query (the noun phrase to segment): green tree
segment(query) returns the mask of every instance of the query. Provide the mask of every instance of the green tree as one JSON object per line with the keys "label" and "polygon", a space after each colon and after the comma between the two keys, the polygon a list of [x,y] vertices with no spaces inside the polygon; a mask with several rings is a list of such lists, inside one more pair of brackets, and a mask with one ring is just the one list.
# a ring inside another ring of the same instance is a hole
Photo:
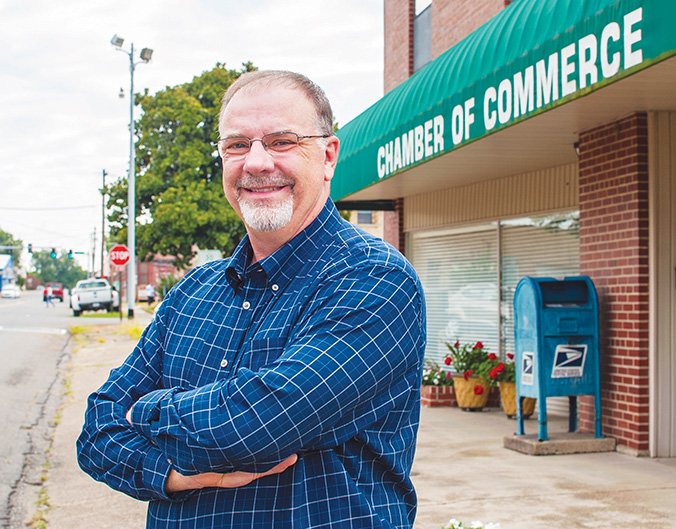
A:
{"label": "green tree", "polygon": [[0,253],[10,254],[12,255],[12,259],[15,269],[18,269],[20,264],[20,259],[23,243],[21,240],[14,238],[14,236],[0,228],[0,246],[14,246],[19,247],[14,249],[0,249]]}
{"label": "green tree", "polygon": [[[193,247],[220,249],[226,256],[234,249],[245,233],[244,226],[224,197],[221,181],[221,163],[215,144],[218,137],[217,125],[221,97],[226,88],[243,73],[256,69],[251,63],[245,63],[240,70],[227,69],[222,63],[184,84],[166,88],[153,95],[136,95],[136,103],[142,107],[143,112],[136,125],[138,140],[136,147],[137,171],[136,189],[139,218],[137,229],[137,252],[141,259],[148,258],[157,253],[175,256],[178,268],[186,268],[194,254]],[[108,187],[109,197],[111,240],[126,240],[127,224],[127,182],[125,178]]]}
{"label": "green tree", "polygon": [[67,255],[58,256],[56,259],[51,259],[49,251],[34,251],[32,255],[32,260],[35,271],[34,275],[43,283],[50,282],[62,282],[66,288],[72,288],[76,282],[87,277],[87,273],[72,259],[68,259]]}

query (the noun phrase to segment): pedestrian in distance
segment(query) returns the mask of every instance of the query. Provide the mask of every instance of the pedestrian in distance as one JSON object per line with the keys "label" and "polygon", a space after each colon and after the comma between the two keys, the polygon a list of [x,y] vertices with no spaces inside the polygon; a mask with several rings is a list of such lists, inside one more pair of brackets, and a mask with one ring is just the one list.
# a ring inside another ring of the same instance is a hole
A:
{"label": "pedestrian in distance", "polygon": [[425,338],[425,309],[421,285],[411,265],[394,248],[343,220],[328,194],[339,152],[339,139],[332,134],[333,115],[324,91],[304,76],[290,72],[259,71],[244,74],[224,93],[220,115],[218,149],[222,159],[224,195],[245,223],[247,234],[230,257],[194,268],[168,293],[131,354],[89,398],[83,430],[77,442],[78,462],[89,475],[137,499],[148,501],[147,528],[412,528],[417,500],[410,477],[419,417],[421,376]]}
{"label": "pedestrian in distance", "polygon": [[154,303],[156,294],[154,286],[152,284],[148,283],[145,288],[146,300],[148,305],[150,305]]}
{"label": "pedestrian in distance", "polygon": [[43,295],[45,303],[46,308],[49,308],[50,306],[54,307],[53,298],[53,289],[51,285],[48,285],[44,291],[44,295]]}

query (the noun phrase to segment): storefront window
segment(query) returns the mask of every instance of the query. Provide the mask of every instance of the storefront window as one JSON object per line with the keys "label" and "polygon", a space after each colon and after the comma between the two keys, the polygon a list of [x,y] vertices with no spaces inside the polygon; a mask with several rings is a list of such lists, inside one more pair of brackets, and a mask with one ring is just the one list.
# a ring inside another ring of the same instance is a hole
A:
{"label": "storefront window", "polygon": [[357,212],[357,223],[360,224],[373,224],[373,216],[372,211],[364,210]]}

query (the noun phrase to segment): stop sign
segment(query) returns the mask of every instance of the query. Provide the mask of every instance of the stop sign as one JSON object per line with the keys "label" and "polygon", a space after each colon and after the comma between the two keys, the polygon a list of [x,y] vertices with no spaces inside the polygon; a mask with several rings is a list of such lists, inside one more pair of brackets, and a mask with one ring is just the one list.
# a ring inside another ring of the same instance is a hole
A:
{"label": "stop sign", "polygon": [[118,266],[123,266],[127,264],[130,258],[130,254],[126,245],[119,244],[112,247],[109,253],[109,257],[112,264]]}

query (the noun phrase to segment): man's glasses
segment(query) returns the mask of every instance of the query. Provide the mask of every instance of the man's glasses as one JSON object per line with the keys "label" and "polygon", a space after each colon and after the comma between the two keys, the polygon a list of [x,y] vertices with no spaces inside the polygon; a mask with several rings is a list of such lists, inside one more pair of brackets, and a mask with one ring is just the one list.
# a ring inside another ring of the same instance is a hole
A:
{"label": "man's glasses", "polygon": [[223,138],[218,140],[218,148],[221,156],[241,156],[247,154],[250,150],[253,142],[260,141],[263,147],[270,153],[284,153],[293,149],[304,139],[317,138],[327,138],[331,136],[330,134],[316,135],[299,135],[293,132],[284,131],[266,134],[261,138],[249,138],[242,136],[238,136]]}

